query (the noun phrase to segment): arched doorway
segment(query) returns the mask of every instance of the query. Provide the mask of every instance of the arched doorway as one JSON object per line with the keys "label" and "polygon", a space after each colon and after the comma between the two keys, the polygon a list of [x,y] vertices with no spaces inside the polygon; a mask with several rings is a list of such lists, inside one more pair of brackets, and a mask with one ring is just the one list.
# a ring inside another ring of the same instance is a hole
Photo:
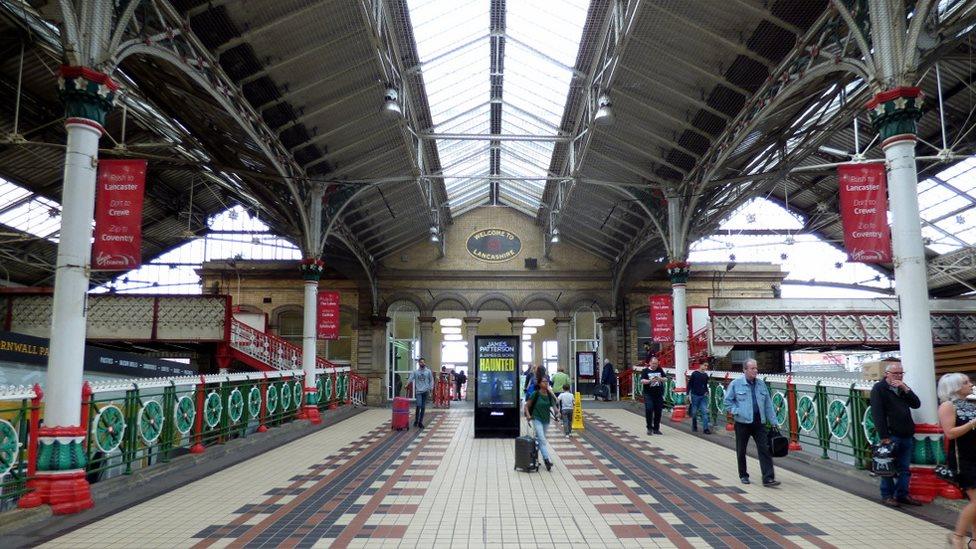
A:
{"label": "arched doorway", "polygon": [[414,304],[407,301],[399,301],[390,305],[387,313],[390,318],[387,328],[387,398],[391,399],[398,396],[407,397],[413,397],[407,389],[409,375],[420,355],[420,333],[418,324],[419,308]]}

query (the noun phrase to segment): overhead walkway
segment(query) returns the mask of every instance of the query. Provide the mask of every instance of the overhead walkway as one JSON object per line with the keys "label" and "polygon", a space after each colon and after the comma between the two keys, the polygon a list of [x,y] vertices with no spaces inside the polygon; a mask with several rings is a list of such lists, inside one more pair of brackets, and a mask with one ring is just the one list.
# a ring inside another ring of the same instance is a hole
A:
{"label": "overhead walkway", "polygon": [[[712,344],[716,346],[740,346],[744,347],[801,345],[806,346],[837,346],[867,345],[877,348],[898,348],[899,342],[898,300],[889,298],[865,299],[776,299],[751,298],[711,298],[708,303],[712,330]],[[939,345],[976,342],[976,302],[969,300],[946,300],[930,300],[930,309],[933,343]]]}
{"label": "overhead walkway", "polygon": [[[512,440],[473,439],[470,408],[431,412],[428,430],[391,433],[387,410],[371,410],[248,461],[101,519],[91,513],[84,525],[45,539],[44,547],[275,547],[543,547],[934,547],[944,543],[947,528],[779,468],[776,473],[783,486],[773,489],[738,483],[733,451],[666,426],[662,437],[643,435],[643,417],[623,409],[600,409],[587,413],[585,432],[570,439],[550,430],[556,457],[553,472],[527,473],[513,471]],[[750,470],[758,472],[758,463],[750,459]]]}

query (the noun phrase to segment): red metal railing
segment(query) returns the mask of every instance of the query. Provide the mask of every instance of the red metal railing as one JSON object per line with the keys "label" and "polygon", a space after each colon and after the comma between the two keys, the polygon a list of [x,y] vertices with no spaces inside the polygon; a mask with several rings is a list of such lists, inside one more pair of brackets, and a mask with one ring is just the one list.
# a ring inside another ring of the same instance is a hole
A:
{"label": "red metal railing", "polygon": [[[691,335],[688,341],[690,366],[693,369],[697,368],[697,364],[708,355],[709,351],[707,328],[704,328]],[[673,343],[664,343],[657,355],[661,367],[665,368],[674,367],[674,348]]]}

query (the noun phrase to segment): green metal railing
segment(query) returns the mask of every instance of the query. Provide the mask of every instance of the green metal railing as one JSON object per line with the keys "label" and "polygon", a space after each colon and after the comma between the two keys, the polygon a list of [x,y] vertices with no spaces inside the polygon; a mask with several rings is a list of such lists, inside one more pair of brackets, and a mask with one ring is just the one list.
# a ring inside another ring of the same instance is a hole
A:
{"label": "green metal railing", "polygon": [[[873,382],[860,380],[826,379],[781,375],[768,375],[762,377],[770,389],[776,414],[775,422],[782,432],[789,435],[793,448],[815,453],[824,459],[835,459],[863,469],[868,467],[870,459],[870,446],[879,440],[871,418],[869,395]],[[724,424],[731,429],[733,419],[726,411],[724,403],[725,391],[729,383],[743,374],[711,371],[709,383],[708,412],[713,425]],[[916,463],[932,464],[944,462],[945,457],[940,444],[934,438],[922,437],[923,444],[916,444]],[[666,369],[668,377],[665,385],[664,404],[668,409],[674,406],[674,370]],[[642,400],[639,371],[634,371],[632,398]]]}
{"label": "green metal railing", "polygon": [[27,492],[27,479],[33,474],[36,461],[36,449],[27,444],[31,432],[36,432],[38,428],[42,392],[36,384],[33,388],[21,387],[0,387],[0,510],[4,510],[15,506],[18,499]]}

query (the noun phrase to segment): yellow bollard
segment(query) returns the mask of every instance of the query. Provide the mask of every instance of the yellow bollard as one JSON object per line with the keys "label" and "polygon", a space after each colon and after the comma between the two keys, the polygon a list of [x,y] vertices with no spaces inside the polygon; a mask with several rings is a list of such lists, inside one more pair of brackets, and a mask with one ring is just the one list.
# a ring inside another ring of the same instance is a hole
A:
{"label": "yellow bollard", "polygon": [[572,430],[584,430],[583,415],[582,411],[581,396],[580,392],[575,392],[574,406],[573,410],[572,425]]}

